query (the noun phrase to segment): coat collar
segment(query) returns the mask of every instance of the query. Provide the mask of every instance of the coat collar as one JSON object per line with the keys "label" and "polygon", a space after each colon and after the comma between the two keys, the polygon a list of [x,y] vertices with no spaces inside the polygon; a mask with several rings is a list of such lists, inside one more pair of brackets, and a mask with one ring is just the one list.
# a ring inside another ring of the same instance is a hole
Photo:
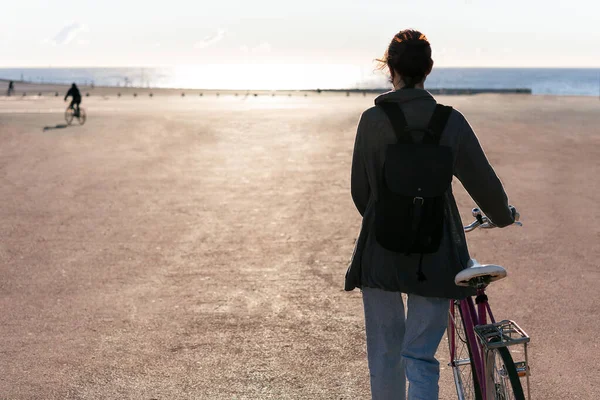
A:
{"label": "coat collar", "polygon": [[415,88],[411,88],[407,89],[403,89],[390,91],[382,94],[378,96],[375,100],[375,104],[377,105],[383,102],[400,102],[400,103],[414,100],[419,99],[429,99],[434,100],[433,97],[427,90]]}

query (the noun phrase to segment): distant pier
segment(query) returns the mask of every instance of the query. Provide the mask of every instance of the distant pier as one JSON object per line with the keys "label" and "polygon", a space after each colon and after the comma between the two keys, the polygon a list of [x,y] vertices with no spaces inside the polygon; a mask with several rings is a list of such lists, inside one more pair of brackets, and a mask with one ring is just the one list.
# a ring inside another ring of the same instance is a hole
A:
{"label": "distant pier", "polygon": [[[451,95],[465,95],[489,93],[506,94],[532,94],[532,90],[528,88],[507,88],[503,89],[489,88],[426,88],[425,89],[432,94]],[[378,88],[374,89],[317,89],[317,93],[324,92],[356,93],[366,93],[377,94],[384,93],[391,90],[391,88]]]}
{"label": "distant pier", "polygon": [[[126,97],[140,95],[150,96],[151,92],[153,97],[164,95],[177,95],[184,98],[189,95],[198,96],[207,95],[222,96],[243,94],[244,90],[219,90],[172,88],[144,88],[135,86],[123,87],[95,86],[82,84],[78,88],[89,97],[101,96],[106,97],[120,94]],[[377,95],[392,90],[389,88],[319,89],[320,88],[302,90],[292,89],[270,90],[258,90],[251,93],[254,97],[267,95],[271,97],[275,94],[299,95],[304,97],[316,95],[339,94],[347,97],[356,95],[365,96],[369,94]],[[434,95],[472,95],[488,93],[495,94],[532,94],[532,90],[528,88],[507,88],[503,89],[491,88],[425,88]],[[54,83],[38,83],[14,81],[15,85],[13,96],[27,94],[25,95],[37,94],[37,96],[57,96],[56,93],[66,92],[70,85]],[[6,96],[9,80],[0,77],[0,96]],[[245,94],[250,96],[250,91]]]}
{"label": "distant pier", "polygon": [[427,89],[430,93],[434,94],[453,95],[461,95],[478,94],[487,93],[510,94],[532,94],[532,90],[527,88],[500,89],[479,89],[459,88],[454,89]]}

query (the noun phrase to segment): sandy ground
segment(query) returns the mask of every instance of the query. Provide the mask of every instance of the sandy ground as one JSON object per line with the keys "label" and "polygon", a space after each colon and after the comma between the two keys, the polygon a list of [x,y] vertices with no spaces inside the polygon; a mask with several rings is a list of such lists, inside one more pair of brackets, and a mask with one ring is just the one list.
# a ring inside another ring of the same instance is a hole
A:
{"label": "sandy ground", "polygon": [[[369,393],[360,292],[343,292],[343,278],[360,222],[349,195],[349,171],[355,129],[360,113],[372,103],[372,96],[247,97],[224,96],[143,98],[119,97],[106,93],[83,100],[89,116],[86,125],[64,127],[62,98],[0,98],[0,380],[0,399],[368,399]],[[533,399],[600,399],[600,352],[598,340],[600,214],[597,203],[600,193],[600,102],[597,98],[480,95],[437,98],[465,113],[479,135],[510,196],[522,213],[524,227],[470,233],[470,250],[479,261],[503,264],[510,277],[492,286],[488,291],[497,319],[513,318],[530,334]],[[442,367],[440,399],[455,398],[445,341],[438,352]],[[454,188],[466,221],[473,204],[457,181]]]}

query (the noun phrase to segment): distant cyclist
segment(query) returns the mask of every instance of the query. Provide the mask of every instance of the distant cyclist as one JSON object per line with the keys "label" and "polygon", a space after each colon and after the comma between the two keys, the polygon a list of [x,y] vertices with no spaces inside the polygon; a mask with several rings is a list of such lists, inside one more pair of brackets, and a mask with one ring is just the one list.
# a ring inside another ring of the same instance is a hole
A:
{"label": "distant cyclist", "polygon": [[81,100],[82,100],[80,91],[79,90],[75,83],[73,83],[71,87],[65,96],[64,100],[66,101],[69,96],[71,96],[72,100],[69,106],[69,108],[73,108],[75,110],[75,114],[79,116],[80,106]]}

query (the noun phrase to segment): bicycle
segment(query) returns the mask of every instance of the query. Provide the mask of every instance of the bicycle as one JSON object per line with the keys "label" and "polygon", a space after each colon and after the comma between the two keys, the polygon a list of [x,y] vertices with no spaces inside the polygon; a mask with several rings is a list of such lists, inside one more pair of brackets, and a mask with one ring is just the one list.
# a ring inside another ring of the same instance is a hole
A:
{"label": "bicycle", "polygon": [[86,122],[87,116],[85,109],[81,107],[78,107],[78,110],[75,110],[74,107],[70,106],[65,110],[65,119],[68,125],[72,125],[71,124],[74,118],[77,118],[80,125],[82,125]]}
{"label": "bicycle", "polygon": [[[470,259],[467,268],[457,274],[454,282],[460,286],[472,287],[476,289],[475,302],[471,296],[461,300],[451,300],[449,309],[448,340],[450,352],[450,361],[459,400],[521,400],[530,399],[530,389],[529,384],[530,368],[528,362],[527,346],[531,337],[512,320],[496,321],[494,317],[485,292],[486,287],[492,282],[505,278],[507,274],[505,269],[498,265],[481,265],[474,259]],[[487,229],[495,227],[479,209],[473,208],[472,213],[476,220],[464,228],[466,233],[479,228]],[[514,361],[513,354],[522,354],[508,349],[523,345],[524,360]],[[515,211],[515,224],[522,225],[518,220],[520,215]],[[520,379],[525,378],[526,392]]]}

